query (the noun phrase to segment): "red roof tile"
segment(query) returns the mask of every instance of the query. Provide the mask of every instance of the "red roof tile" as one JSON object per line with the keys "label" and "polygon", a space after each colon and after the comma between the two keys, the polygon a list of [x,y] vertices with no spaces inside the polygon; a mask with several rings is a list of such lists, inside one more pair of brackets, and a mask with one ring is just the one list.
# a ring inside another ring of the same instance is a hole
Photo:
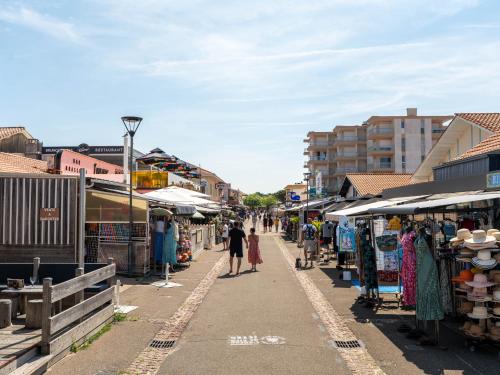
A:
{"label": "red roof tile", "polygon": [[452,161],[464,159],[475,156],[488,153],[494,151],[500,151],[500,132],[487,138],[472,148],[455,158],[450,161]]}
{"label": "red roof tile", "polygon": [[378,195],[385,189],[398,187],[410,184],[411,174],[393,174],[371,173],[350,173],[345,175],[357,191],[359,195]]}
{"label": "red roof tile", "polygon": [[465,120],[473,123],[479,126],[492,132],[500,132],[500,113],[458,113],[455,115]]}
{"label": "red roof tile", "polygon": [[7,173],[25,173],[46,174],[48,169],[47,162],[18,155],[9,153],[0,152],[0,172]]}

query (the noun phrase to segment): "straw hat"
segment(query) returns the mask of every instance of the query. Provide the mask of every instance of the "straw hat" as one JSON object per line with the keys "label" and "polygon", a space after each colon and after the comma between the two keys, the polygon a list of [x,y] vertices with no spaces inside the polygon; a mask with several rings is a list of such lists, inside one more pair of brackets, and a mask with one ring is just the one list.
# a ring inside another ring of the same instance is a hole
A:
{"label": "straw hat", "polygon": [[496,267],[497,263],[495,259],[491,257],[491,251],[489,250],[479,250],[477,256],[473,258],[472,259],[471,263],[475,266],[482,269],[490,269]]}
{"label": "straw hat", "polygon": [[465,257],[474,257],[472,256],[476,255],[476,251],[466,248],[464,248],[460,250],[460,256]]}
{"label": "straw hat", "polygon": [[494,238],[495,236],[496,241],[499,242],[500,240],[500,231],[496,231],[498,232],[494,232],[492,235]]}
{"label": "straw hat", "polygon": [[478,249],[485,248],[489,246],[494,246],[496,241],[496,238],[492,236],[487,236],[486,232],[483,230],[476,230],[472,232],[472,238],[466,239],[464,240],[465,246],[466,246],[472,249]]}
{"label": "straw hat", "polygon": [[500,232],[498,229],[497,229],[491,228],[493,229],[488,229],[487,232],[487,236],[494,236],[494,233],[499,232]]}
{"label": "straw hat", "polygon": [[498,302],[500,302],[500,290],[495,289],[493,292],[493,301]]}
{"label": "straw hat", "polygon": [[[493,308],[493,315],[499,317],[500,317],[500,306],[497,306]],[[500,330],[500,327],[498,327],[499,328]]]}
{"label": "straw hat", "polygon": [[463,301],[460,307],[457,309],[459,313],[466,314],[472,312],[474,305],[474,303],[469,301]]}
{"label": "straw hat", "polygon": [[472,234],[469,229],[462,228],[457,231],[457,233],[456,237],[453,238],[449,241],[452,242],[461,242],[467,239],[468,239],[472,238]]}
{"label": "straw hat", "polygon": [[453,283],[454,282],[461,283],[467,281],[472,281],[474,277],[474,274],[469,270],[462,270],[458,276],[452,278]]}
{"label": "straw hat", "polygon": [[474,288],[484,288],[489,287],[495,285],[495,283],[491,282],[488,281],[486,275],[482,274],[475,274],[473,280],[474,281],[465,281],[466,284],[473,287]]}
{"label": "straw hat", "polygon": [[[472,312],[467,314],[470,318],[477,319],[486,319],[491,317],[491,314],[488,314],[487,308],[483,306],[474,306]],[[469,332],[473,331],[472,330],[472,326],[471,329]]]}
{"label": "straw hat", "polygon": [[500,324],[498,324],[499,322],[497,322],[497,324],[494,326],[490,328],[488,336],[492,339],[496,341],[500,341]]}
{"label": "straw hat", "polygon": [[472,324],[468,330],[466,332],[468,335],[476,337],[481,337],[484,335],[484,331],[482,327],[481,327],[477,324]]}

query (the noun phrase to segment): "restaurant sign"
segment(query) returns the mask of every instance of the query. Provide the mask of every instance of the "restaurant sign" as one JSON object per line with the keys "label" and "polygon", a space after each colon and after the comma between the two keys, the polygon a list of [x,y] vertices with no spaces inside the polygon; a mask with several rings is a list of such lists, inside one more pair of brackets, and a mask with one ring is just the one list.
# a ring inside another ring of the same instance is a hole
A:
{"label": "restaurant sign", "polygon": [[40,208],[39,216],[41,221],[59,221],[60,217],[60,209],[58,208]]}
{"label": "restaurant sign", "polygon": [[491,173],[487,174],[487,188],[491,189],[492,188],[500,188],[500,172],[493,172],[495,173]]}

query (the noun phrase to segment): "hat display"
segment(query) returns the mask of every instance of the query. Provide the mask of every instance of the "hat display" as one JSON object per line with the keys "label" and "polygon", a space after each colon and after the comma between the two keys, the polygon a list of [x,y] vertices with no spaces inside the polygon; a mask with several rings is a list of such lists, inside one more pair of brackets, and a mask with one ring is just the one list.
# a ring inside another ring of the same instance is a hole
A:
{"label": "hat display", "polygon": [[484,334],[484,329],[477,324],[472,324],[468,330],[466,331],[465,331],[468,335],[476,337],[482,337]]}
{"label": "hat display", "polygon": [[464,331],[468,331],[472,325],[472,322],[470,321],[466,321],[462,327],[459,328]]}
{"label": "hat display", "polygon": [[467,239],[468,239],[472,238],[472,234],[469,229],[462,228],[457,231],[456,237],[452,238],[450,241],[451,242],[461,242]]}
{"label": "hat display", "polygon": [[478,249],[482,249],[490,247],[495,245],[496,238],[492,236],[488,236],[484,230],[476,230],[472,232],[472,237],[464,240],[465,246],[473,250]]}
{"label": "hat display", "polygon": [[491,275],[490,276],[491,281],[497,283],[495,284],[500,284],[500,273],[495,273]]}
{"label": "hat display", "polygon": [[489,287],[495,285],[495,283],[494,282],[490,282],[487,280],[487,276],[483,274],[475,274],[473,280],[474,281],[465,281],[466,284],[473,287],[474,288],[484,288]]}
{"label": "hat display", "polygon": [[488,229],[486,234],[488,235],[486,236],[494,236],[494,233],[499,232],[500,232],[498,229],[491,228],[493,229]]}
{"label": "hat display", "polygon": [[471,257],[475,255],[477,253],[473,250],[471,250],[467,248],[464,248],[460,250],[460,256],[469,256]]}
{"label": "hat display", "polygon": [[500,253],[496,253],[493,258],[498,262],[500,262]]}
{"label": "hat display", "polygon": [[472,312],[474,305],[474,303],[469,301],[464,301],[460,304],[462,305],[457,309],[459,313],[466,314]]}
{"label": "hat display", "polygon": [[474,274],[469,270],[462,270],[458,276],[452,278],[453,283],[454,282],[461,283],[467,281],[472,281],[474,277]]}
{"label": "hat display", "polygon": [[[500,341],[500,325],[498,324],[496,324],[496,325],[490,328],[488,335],[490,338],[496,341]],[[496,322],[499,323],[500,323],[500,322]]]}
{"label": "hat display", "polygon": [[476,294],[476,296],[469,293],[467,295],[467,299],[468,301],[479,302],[483,302],[481,303],[492,301],[492,297],[491,295],[477,296]]}
{"label": "hat display", "polygon": [[495,259],[491,257],[491,251],[489,250],[479,250],[477,256],[473,258],[471,262],[475,266],[479,268],[486,269],[490,269],[496,267],[497,263]]}
{"label": "hat display", "polygon": [[[474,306],[472,312],[467,314],[470,318],[477,319],[486,319],[491,317],[491,315],[487,313],[487,308],[483,306]],[[472,331],[472,326],[471,329]]]}
{"label": "hat display", "polygon": [[496,307],[494,307],[493,310],[493,315],[499,317],[500,317],[500,306]]}
{"label": "hat display", "polygon": [[500,231],[496,231],[498,232],[494,232],[492,235],[494,238],[495,236],[496,241],[499,242],[500,240]]}
{"label": "hat display", "polygon": [[494,290],[493,293],[493,300],[496,302],[500,302],[500,290]]}

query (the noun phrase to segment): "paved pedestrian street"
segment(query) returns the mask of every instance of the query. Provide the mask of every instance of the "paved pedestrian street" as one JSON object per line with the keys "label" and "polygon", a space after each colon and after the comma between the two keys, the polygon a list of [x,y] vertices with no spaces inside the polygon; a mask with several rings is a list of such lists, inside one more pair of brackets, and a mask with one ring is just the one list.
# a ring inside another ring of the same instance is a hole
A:
{"label": "paved pedestrian street", "polygon": [[[470,353],[448,332],[443,332],[443,345],[454,345],[453,350],[419,346],[396,331],[401,322],[411,322],[411,313],[399,312],[395,314],[391,309],[374,311],[355,305],[356,291],[349,283],[340,280],[333,264],[298,271],[294,269],[295,258],[299,253],[296,243],[286,242],[275,232],[260,235],[261,250],[264,263],[258,266],[258,272],[251,272],[244,257],[241,276],[228,275],[228,253],[218,248],[205,251],[189,269],[174,274],[173,280],[183,285],[177,288],[157,288],[145,282],[136,282],[121,293],[122,303],[139,306],[125,321],[116,323],[111,330],[85,350],[68,356],[47,371],[52,375],[65,374],[283,374],[494,374],[497,358],[488,354]],[[168,341],[168,347],[160,347]]]}

